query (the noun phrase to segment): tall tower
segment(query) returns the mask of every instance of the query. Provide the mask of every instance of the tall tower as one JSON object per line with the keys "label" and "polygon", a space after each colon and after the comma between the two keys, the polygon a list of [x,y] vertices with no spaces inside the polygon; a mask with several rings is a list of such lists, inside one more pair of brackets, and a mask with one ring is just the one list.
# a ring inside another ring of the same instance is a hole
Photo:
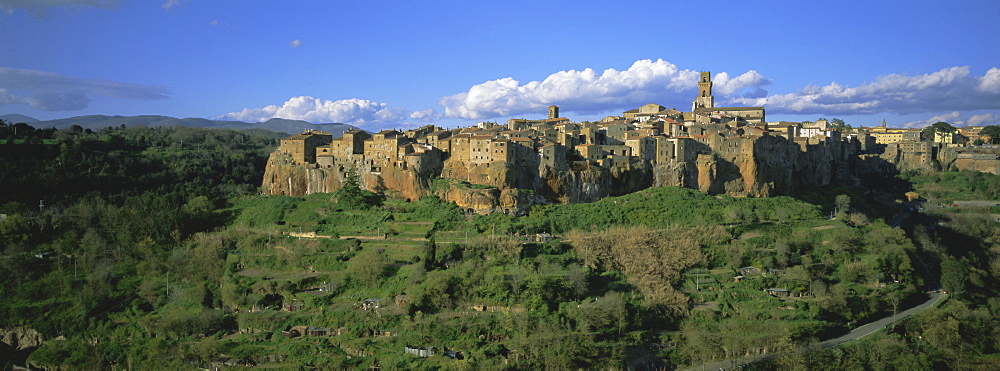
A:
{"label": "tall tower", "polygon": [[550,119],[554,119],[559,117],[559,107],[555,105],[552,105],[548,107],[548,118]]}
{"label": "tall tower", "polygon": [[700,73],[700,77],[698,85],[699,91],[698,96],[695,100],[692,107],[692,112],[700,108],[714,108],[714,98],[712,95],[712,84],[710,71],[704,71]]}

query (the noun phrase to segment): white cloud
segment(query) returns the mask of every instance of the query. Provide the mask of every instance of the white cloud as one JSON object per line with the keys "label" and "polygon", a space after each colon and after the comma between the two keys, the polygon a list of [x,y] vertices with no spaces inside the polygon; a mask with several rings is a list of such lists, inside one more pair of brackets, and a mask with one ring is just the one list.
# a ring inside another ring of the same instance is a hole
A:
{"label": "white cloud", "polygon": [[735,98],[732,102],[748,106],[765,106],[769,113],[785,113],[838,115],[888,113],[906,114],[960,110],[1000,109],[1000,69],[992,68],[982,76],[971,76],[968,66],[946,68],[933,73],[913,76],[894,74],[878,77],[875,81],[855,87],[846,87],[834,82],[825,86],[808,86],[799,92],[756,98]]}
{"label": "white cloud", "polygon": [[928,119],[910,122],[903,125],[903,127],[910,128],[921,128],[932,125],[937,122],[946,122],[956,127],[965,122],[960,120],[962,114],[956,110],[952,112],[933,116]]}
{"label": "white cloud", "polygon": [[58,7],[71,8],[89,7],[106,8],[112,8],[119,5],[120,0],[0,0],[0,10],[6,11],[8,14],[12,14],[16,9],[22,9],[30,12],[35,15],[44,15],[49,9]]}
{"label": "white cloud", "polygon": [[997,125],[1000,121],[1000,115],[992,113],[985,113],[971,116],[967,121],[967,125],[978,126],[993,125]]}
{"label": "white cloud", "polygon": [[90,96],[95,96],[139,100],[155,100],[168,98],[169,90],[163,87],[125,83],[94,79],[86,79],[43,71],[0,67],[0,105],[9,104],[27,104],[38,109],[50,111],[75,110],[86,108],[90,101]]}
{"label": "white cloud", "polygon": [[[471,87],[468,91],[442,98],[439,102],[445,108],[445,116],[455,118],[477,119],[543,112],[545,107],[554,104],[561,105],[565,111],[582,112],[596,112],[635,107],[652,102],[667,104],[674,101],[689,105],[695,94],[699,72],[691,70],[682,70],[673,64],[658,58],[658,60],[639,60],[626,70],[607,69],[600,73],[592,69],[562,71],[554,73],[541,81],[533,81],[523,84],[510,77],[485,82]],[[771,82],[755,71],[750,71],[731,79],[726,72],[716,75],[714,88],[726,95],[749,91],[745,96],[755,96],[766,95],[762,88]]]}
{"label": "white cloud", "polygon": [[997,125],[1000,121],[1000,114],[989,112],[976,114],[966,117],[966,113],[955,111],[936,115],[924,120],[919,120],[903,124],[904,127],[911,128],[920,128],[928,126],[938,122],[946,122],[956,127],[965,126],[976,126]]}
{"label": "white cloud", "polygon": [[29,96],[25,101],[31,106],[38,109],[46,111],[71,111],[84,109],[88,106],[91,100],[86,94],[81,91],[75,91],[71,92],[45,92],[35,93]]}
{"label": "white cloud", "polygon": [[423,110],[415,111],[409,114],[409,118],[414,120],[423,121],[430,121],[440,119],[441,115],[434,111],[434,109],[429,108]]}
{"label": "white cloud", "polygon": [[6,89],[0,88],[0,106],[11,104],[16,104],[25,103],[25,100],[22,98],[13,94],[9,93]]}
{"label": "white cloud", "polygon": [[408,125],[403,122],[408,118],[418,119],[431,116],[424,116],[427,110],[410,113],[403,109],[391,107],[387,104],[361,99],[348,99],[333,101],[306,96],[292,97],[281,105],[272,105],[256,109],[246,108],[238,112],[234,112],[221,116],[221,118],[251,122],[257,122],[275,118],[302,120],[314,123],[343,123],[358,126],[376,127]]}
{"label": "white cloud", "polygon": [[1000,68],[993,67],[985,73],[980,82],[977,88],[978,90],[983,92],[988,93],[1000,94]]}
{"label": "white cloud", "polygon": [[182,0],[167,0],[161,6],[161,8],[168,11],[180,5],[181,5]]}
{"label": "white cloud", "polygon": [[234,30],[238,29],[238,27],[234,25],[227,22],[221,21],[216,19],[209,22],[209,26],[210,25],[214,27],[223,27],[228,28],[232,30]]}
{"label": "white cloud", "polygon": [[301,47],[303,43],[302,40],[298,39],[297,39],[290,41],[289,46],[292,48],[297,48]]}
{"label": "white cloud", "polygon": [[726,97],[741,93],[742,92],[745,96],[752,97],[766,96],[767,92],[762,87],[770,85],[771,81],[755,70],[752,70],[734,78],[730,78],[728,72],[722,72],[712,77],[713,83],[713,95]]}

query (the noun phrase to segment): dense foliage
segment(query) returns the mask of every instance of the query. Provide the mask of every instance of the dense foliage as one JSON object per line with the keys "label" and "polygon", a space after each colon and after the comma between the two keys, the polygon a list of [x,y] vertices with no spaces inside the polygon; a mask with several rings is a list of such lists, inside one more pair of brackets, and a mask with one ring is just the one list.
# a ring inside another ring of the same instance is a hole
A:
{"label": "dense foliage", "polygon": [[[945,365],[996,366],[1000,305],[995,292],[1000,274],[1000,237],[993,223],[972,212],[926,212],[910,218],[901,230],[867,212],[877,207],[847,191],[843,196],[821,195],[823,207],[787,197],[757,199],[711,196],[680,188],[658,188],[588,204],[538,206],[526,216],[468,215],[455,205],[432,196],[410,203],[363,191],[351,177],[337,193],[292,197],[263,196],[256,193],[273,134],[179,128],[110,128],[103,130],[30,131],[23,127],[0,147],[4,193],[0,209],[0,274],[8,284],[0,288],[0,328],[19,326],[40,331],[46,343],[23,352],[0,347],[0,362],[76,368],[186,368],[237,363],[289,368],[609,368],[692,365],[773,351],[781,354],[761,367],[874,368],[930,368]],[[859,324],[894,313],[919,300],[924,283],[934,285],[921,260],[952,294],[949,301],[862,342],[830,350],[804,351]],[[979,175],[907,174],[910,180],[935,178],[981,190]],[[407,353],[407,349],[433,349],[427,358]]]}
{"label": "dense foliage", "polygon": [[914,185],[915,190],[923,196],[949,203],[956,200],[1000,200],[1000,175],[973,171],[951,172],[941,172],[925,173],[917,171],[908,171],[899,176]]}
{"label": "dense foliage", "polygon": [[0,149],[0,246],[3,250],[0,277],[9,284],[0,287],[0,295],[8,299],[0,308],[5,326],[22,325],[37,329],[47,338],[102,330],[116,313],[152,308],[151,304],[138,301],[143,287],[150,287],[152,281],[170,279],[166,271],[173,253],[184,250],[199,250],[191,235],[226,224],[226,216],[217,210],[229,197],[256,192],[266,158],[278,135],[270,132],[245,132],[184,128],[107,128],[100,131],[35,129],[18,123],[16,136],[11,129]]}

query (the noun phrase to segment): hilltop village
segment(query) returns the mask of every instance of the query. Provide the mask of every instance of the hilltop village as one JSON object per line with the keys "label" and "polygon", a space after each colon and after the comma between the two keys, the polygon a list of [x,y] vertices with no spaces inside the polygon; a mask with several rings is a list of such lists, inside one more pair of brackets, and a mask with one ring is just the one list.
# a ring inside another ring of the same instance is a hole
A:
{"label": "hilltop village", "polygon": [[764,107],[715,107],[710,72],[702,72],[690,113],[652,103],[594,122],[574,122],[559,115],[559,107],[550,105],[546,119],[512,119],[503,124],[480,122],[477,126],[447,130],[431,125],[407,131],[387,130],[373,134],[352,129],[336,139],[327,132],[308,131],[283,139],[268,161],[263,184],[266,194],[298,196],[337,190],[349,174],[355,174],[361,187],[411,201],[433,193],[470,211],[482,213],[497,212],[520,214],[533,204],[592,202],[607,196],[630,193],[650,187],[683,186],[711,194],[756,197],[790,194],[804,187],[821,187],[835,183],[857,185],[864,176],[910,169],[963,169],[1000,173],[996,152],[980,153],[963,148],[958,139],[964,135],[968,142],[977,139],[977,128],[966,128],[960,133],[936,133],[933,141],[921,139],[921,130],[879,127],[850,129],[823,119],[812,122],[767,122]]}

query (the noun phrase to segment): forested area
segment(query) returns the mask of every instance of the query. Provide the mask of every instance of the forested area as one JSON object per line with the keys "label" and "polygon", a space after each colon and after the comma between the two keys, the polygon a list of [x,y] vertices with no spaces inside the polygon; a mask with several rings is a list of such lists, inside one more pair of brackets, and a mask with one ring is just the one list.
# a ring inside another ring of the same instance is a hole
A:
{"label": "forested area", "polygon": [[[410,203],[363,191],[352,178],[336,193],[293,197],[257,195],[266,157],[277,142],[274,133],[183,128],[108,128],[95,132],[18,129],[17,136],[2,131],[0,189],[0,273],[3,279],[0,327],[37,329],[46,342],[24,351],[2,347],[4,366],[26,362],[53,367],[191,368],[218,365],[341,368],[608,368],[697,365],[705,362],[764,353],[783,354],[754,368],[924,368],[997,365],[1000,261],[1000,240],[995,223],[972,214],[946,211],[915,214],[903,228],[892,227],[870,211],[877,208],[905,210],[899,205],[874,205],[858,196],[809,195],[819,206],[791,197],[753,199],[708,195],[682,188],[657,188],[587,204],[535,206],[527,216],[472,215],[432,195]],[[949,292],[950,300],[862,341],[829,350],[815,345],[869,320],[891,315],[918,301],[929,284],[921,260]]]}
{"label": "forested area", "polygon": [[[111,127],[96,131],[73,128],[66,130],[37,130],[23,123],[0,128],[0,160],[0,244],[4,250],[0,260],[0,275],[6,284],[0,287],[0,293],[6,300],[0,308],[4,327],[19,325],[36,329],[46,337],[67,336],[67,345],[81,340],[83,334],[96,334],[113,322],[110,317],[124,312],[150,310],[150,304],[137,301],[144,278],[159,274],[171,256],[195,233],[225,226],[227,216],[217,210],[232,196],[255,193],[267,156],[281,135],[270,132],[195,129],[184,127],[142,128]],[[85,364],[97,365],[102,359],[88,356]],[[0,357],[11,362],[20,357]]]}

